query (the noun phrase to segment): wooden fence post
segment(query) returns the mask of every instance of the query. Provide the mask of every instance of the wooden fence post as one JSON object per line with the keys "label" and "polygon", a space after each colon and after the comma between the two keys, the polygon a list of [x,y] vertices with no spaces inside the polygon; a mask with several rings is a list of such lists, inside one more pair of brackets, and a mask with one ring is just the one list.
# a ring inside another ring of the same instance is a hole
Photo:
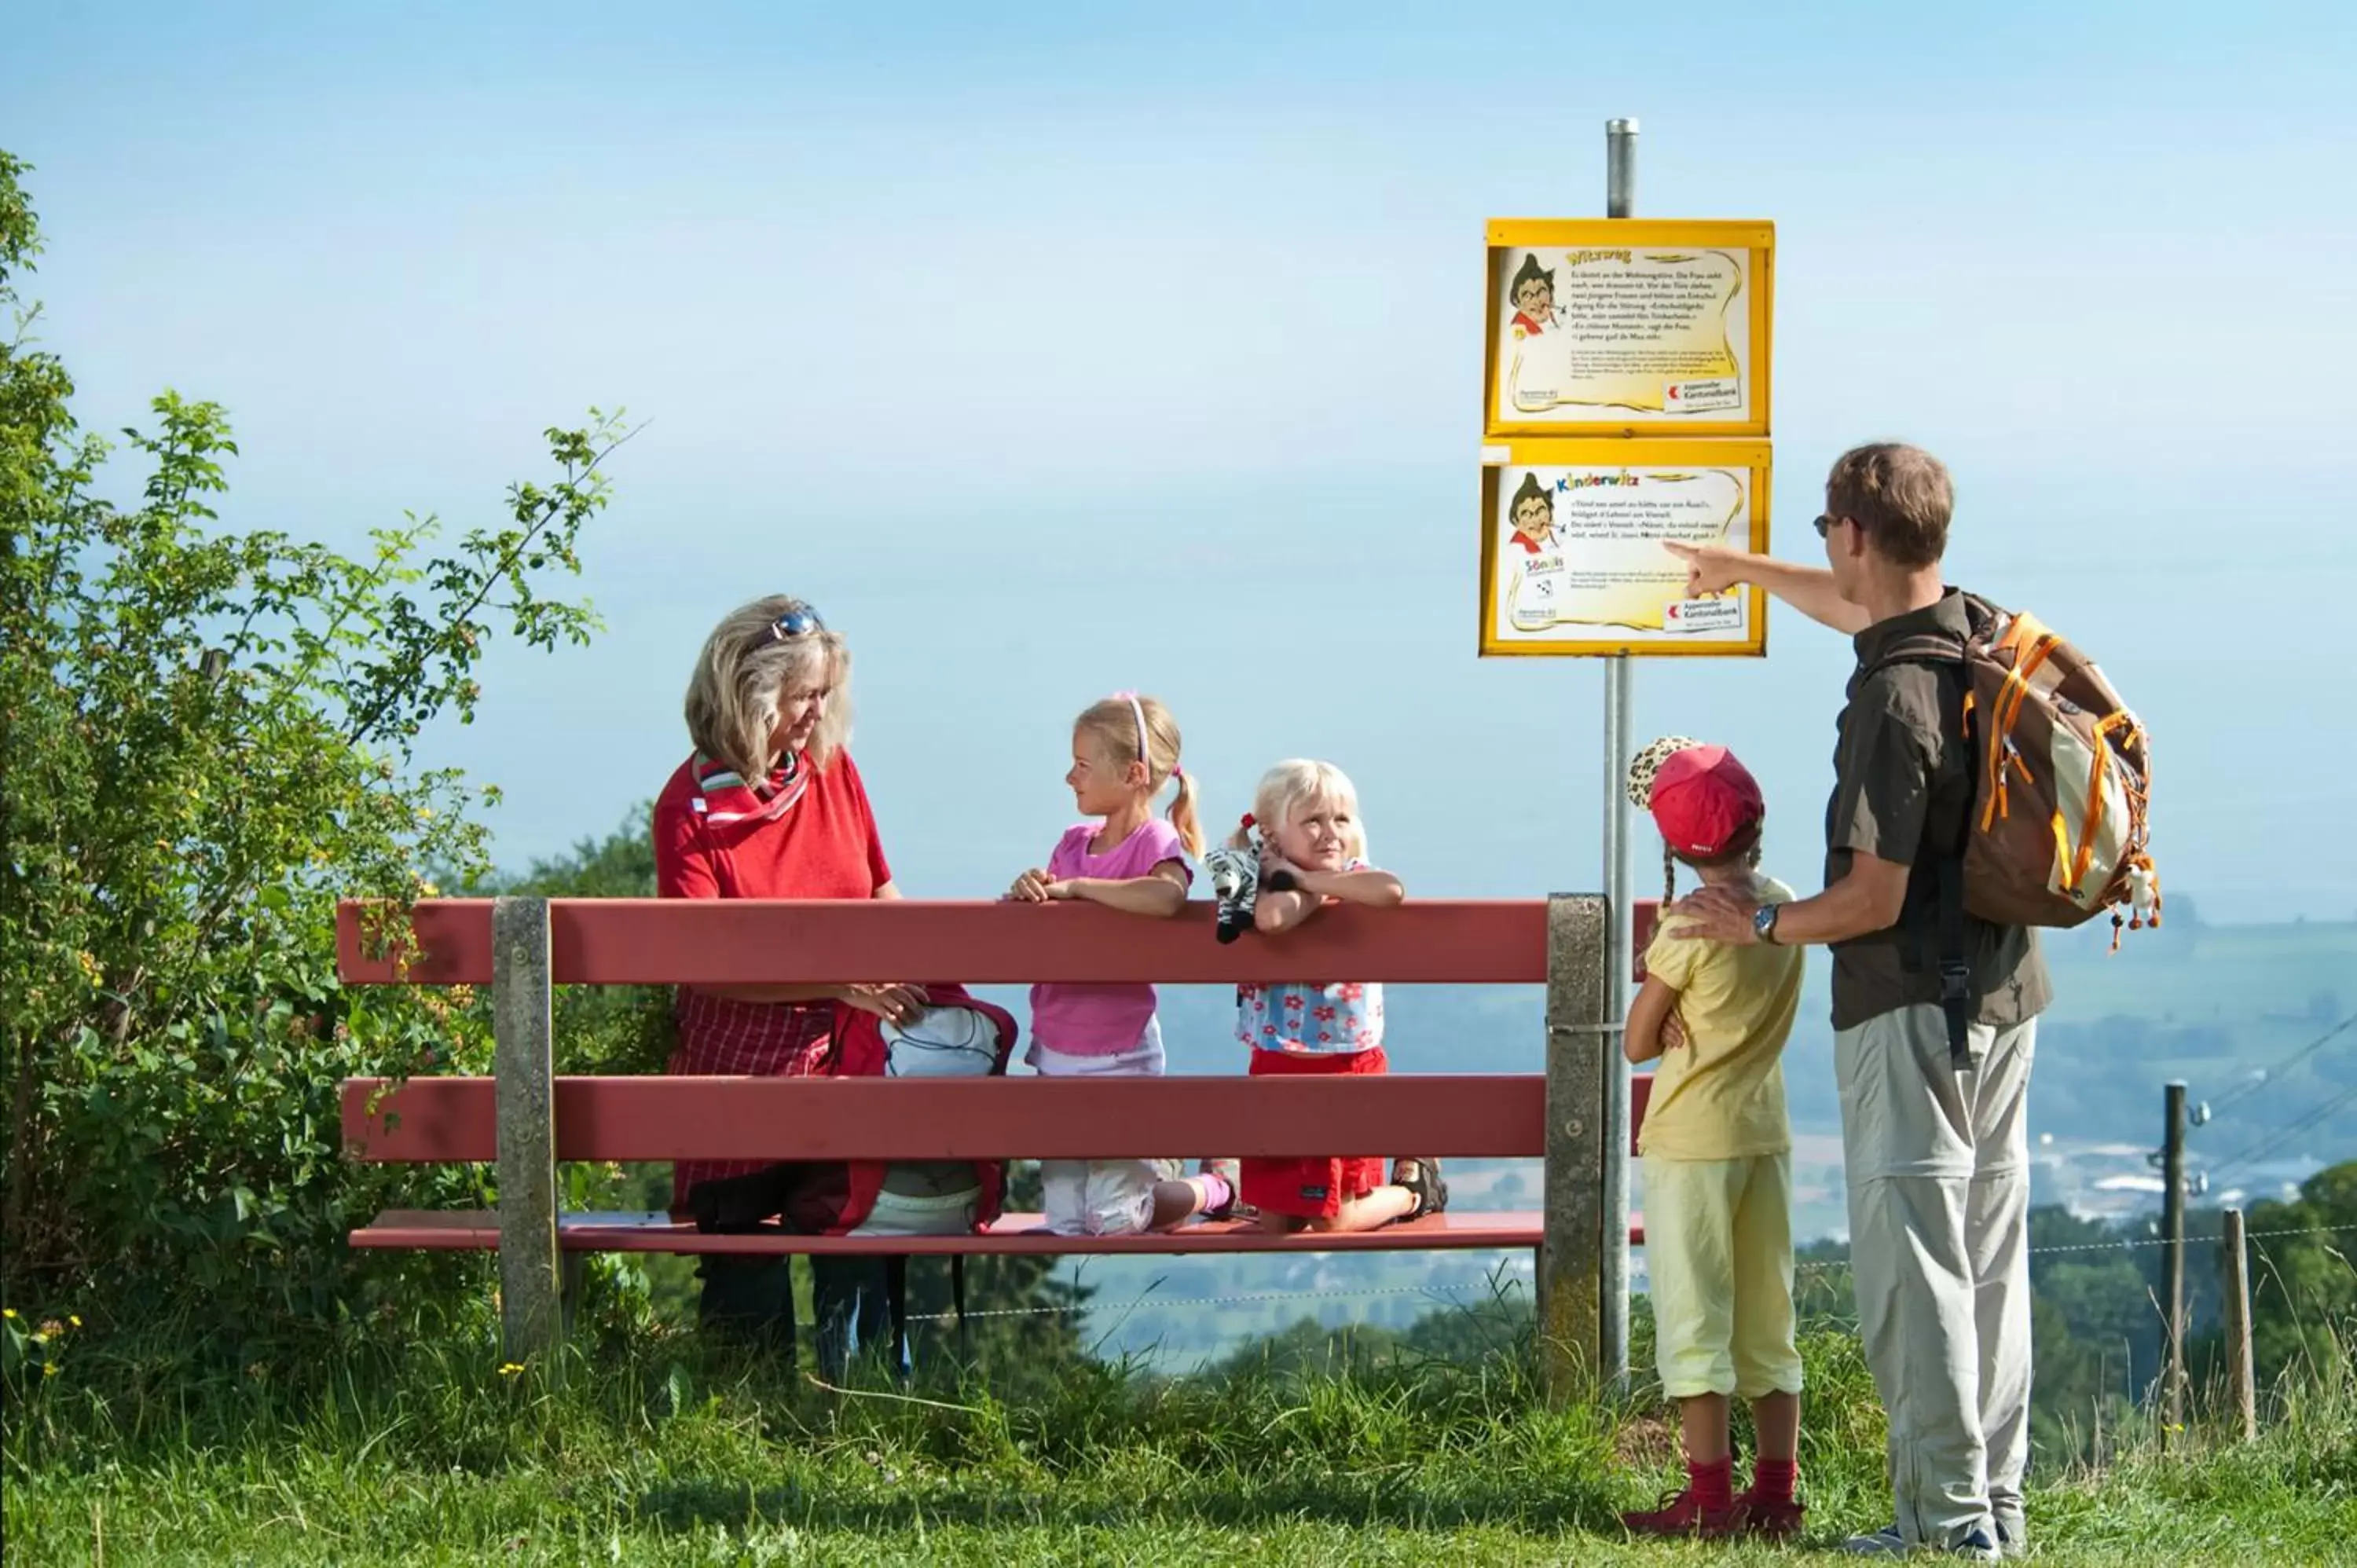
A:
{"label": "wooden fence post", "polygon": [[1606,1135],[1606,1050],[1611,1046],[1605,954],[1610,929],[1607,898],[1591,895],[1555,895],[1549,898],[1544,1208],[1537,1294],[1542,1379],[1550,1397],[1560,1402],[1594,1391],[1609,1305],[1604,1295]]}
{"label": "wooden fence post", "polygon": [[563,1274],[558,1240],[553,1104],[553,1002],[548,904],[544,898],[503,897],[495,901],[493,915],[493,997],[502,1346],[506,1360],[541,1363],[552,1380],[562,1376],[561,1358],[554,1355],[564,1334]]}
{"label": "wooden fence post", "polygon": [[2256,1439],[2255,1363],[2244,1212],[2236,1207],[2223,1210],[2224,1280],[2223,1288],[2230,1389],[2245,1443]]}

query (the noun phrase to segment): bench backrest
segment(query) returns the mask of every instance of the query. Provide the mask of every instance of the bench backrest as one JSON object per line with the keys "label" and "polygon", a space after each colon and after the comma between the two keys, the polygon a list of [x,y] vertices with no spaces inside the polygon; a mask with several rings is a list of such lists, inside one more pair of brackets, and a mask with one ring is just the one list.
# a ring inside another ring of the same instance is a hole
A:
{"label": "bench backrest", "polygon": [[[1215,942],[1211,905],[1197,902],[1179,918],[1149,921],[1086,903],[1025,907],[996,903],[597,898],[549,901],[549,961],[553,983],[668,984],[951,980],[968,984],[1049,982],[1146,982],[1197,983],[1297,980],[1309,974],[1391,983],[1544,983],[1548,978],[1548,906],[1543,901],[1413,901],[1394,910],[1336,908],[1281,941]],[[493,977],[492,899],[425,899],[411,911],[414,947],[403,958],[371,950],[362,905],[347,902],[339,910],[339,973],[345,983],[488,984]],[[1657,908],[1648,902],[1632,911],[1639,955],[1649,939]]]}
{"label": "bench backrest", "polygon": [[[1259,1156],[1308,1155],[1353,1149],[1449,1156],[1538,1157],[1545,1153],[1544,1079],[1537,1075],[1416,1075],[1377,1078],[920,1080],[572,1077],[554,1080],[554,1157],[587,1161],[1064,1158],[1116,1158],[1143,1150]],[[355,1158],[383,1162],[490,1161],[497,1155],[495,1083],[491,1078],[415,1078],[390,1090],[381,1079],[346,1083],[341,1112],[346,1145]],[[1650,1079],[1633,1079],[1631,1127],[1641,1126]]]}
{"label": "bench backrest", "polygon": [[[1540,1156],[1545,1150],[1544,1077],[1416,1074],[1384,1079],[1267,1080],[1176,1078],[1146,1083],[1080,1080],[959,1083],[578,1078],[554,1081],[555,1157],[573,1160],[1109,1158],[1144,1149],[1211,1150],[1235,1155],[1309,1155],[1344,1146],[1457,1156]],[[582,899],[548,904],[552,983],[732,983],[949,976],[971,983],[1056,980],[1228,983],[1332,972],[1397,983],[1541,983],[1547,977],[1547,906],[1540,902],[1424,901],[1384,912],[1338,908],[1283,943],[1212,941],[1210,906],[1198,904],[1185,919],[1148,922],[1089,905],[1018,908],[1003,904]],[[493,1079],[424,1077],[390,1090],[381,1079],[345,1085],[342,1123],[347,1146],[358,1158],[392,1161],[491,1160],[497,1146]],[[412,947],[401,959],[373,950],[359,904],[339,910],[339,968],[347,983],[490,983],[495,969],[491,899],[423,900],[411,913]],[[1631,1085],[1632,1145],[1651,1084],[1641,1077]],[[1657,913],[1650,903],[1635,910],[1641,954]]]}

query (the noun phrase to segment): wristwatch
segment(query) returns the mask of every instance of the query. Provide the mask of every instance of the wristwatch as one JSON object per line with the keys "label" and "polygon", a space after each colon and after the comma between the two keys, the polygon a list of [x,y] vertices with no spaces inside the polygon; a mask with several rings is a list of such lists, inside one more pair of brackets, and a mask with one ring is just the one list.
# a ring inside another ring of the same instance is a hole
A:
{"label": "wristwatch", "polygon": [[1752,923],[1757,940],[1763,944],[1775,945],[1777,940],[1775,933],[1781,904],[1768,903],[1759,907],[1754,913]]}

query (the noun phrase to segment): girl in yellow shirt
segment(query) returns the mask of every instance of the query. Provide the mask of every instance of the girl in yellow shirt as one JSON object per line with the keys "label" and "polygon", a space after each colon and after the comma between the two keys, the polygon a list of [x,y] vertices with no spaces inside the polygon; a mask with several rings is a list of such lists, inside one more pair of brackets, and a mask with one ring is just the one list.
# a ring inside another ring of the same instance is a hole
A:
{"label": "girl in yellow shirt", "polygon": [[[1793,1497],[1802,1369],[1794,1340],[1789,1130],[1780,1059],[1798,1010],[1803,954],[1767,940],[1752,947],[1674,938],[1670,917],[1646,954],[1647,979],[1626,1020],[1623,1047],[1631,1063],[1659,1060],[1641,1131],[1648,1259],[1663,1391],[1678,1402],[1689,1485],[1657,1509],[1622,1516],[1632,1533],[1721,1537],[1749,1533],[1782,1538],[1798,1532],[1803,1511]],[[1628,780],[1631,800],[1651,811],[1664,838],[1674,897],[1676,864],[1690,865],[1706,886],[1727,886],[1767,908],[1792,899],[1793,891],[1758,870],[1765,805],[1757,781],[1725,747],[1667,739],[1640,754]],[[1751,1487],[1733,1494],[1728,1399],[1749,1401],[1759,1444]]]}

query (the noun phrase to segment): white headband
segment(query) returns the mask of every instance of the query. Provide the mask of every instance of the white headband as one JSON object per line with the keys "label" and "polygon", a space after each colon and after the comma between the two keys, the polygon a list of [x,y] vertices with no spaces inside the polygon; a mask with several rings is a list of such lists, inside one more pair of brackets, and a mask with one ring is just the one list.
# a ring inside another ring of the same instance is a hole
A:
{"label": "white headband", "polygon": [[1125,691],[1114,693],[1119,697],[1126,700],[1132,710],[1136,727],[1139,758],[1151,772],[1151,757],[1146,725],[1140,701],[1136,693]]}

